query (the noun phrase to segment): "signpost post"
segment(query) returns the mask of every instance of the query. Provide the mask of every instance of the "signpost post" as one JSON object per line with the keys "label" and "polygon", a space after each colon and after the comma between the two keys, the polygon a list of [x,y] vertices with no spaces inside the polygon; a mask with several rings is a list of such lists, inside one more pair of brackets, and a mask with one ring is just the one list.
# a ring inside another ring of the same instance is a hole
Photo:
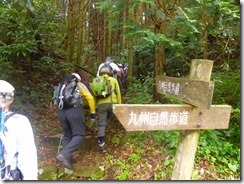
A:
{"label": "signpost post", "polygon": [[229,125],[231,106],[227,105],[211,105],[213,93],[214,83],[210,81],[213,62],[214,61],[194,59],[191,64],[190,76],[189,79],[185,79],[159,76],[156,79],[157,91],[161,93],[183,101],[184,102],[189,103],[180,105],[174,104],[155,105],[149,104],[113,104],[113,112],[117,118],[122,124],[126,131],[143,131],[166,130],[181,130],[181,132],[175,157],[174,169],[172,173],[172,180],[190,180],[194,164],[194,160],[201,129],[228,129]]}

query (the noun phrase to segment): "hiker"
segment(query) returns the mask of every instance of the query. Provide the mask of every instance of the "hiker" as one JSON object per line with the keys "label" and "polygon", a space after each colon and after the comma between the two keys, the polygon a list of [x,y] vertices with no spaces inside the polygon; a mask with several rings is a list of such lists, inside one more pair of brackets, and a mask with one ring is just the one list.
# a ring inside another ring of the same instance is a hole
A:
{"label": "hiker", "polygon": [[105,62],[100,64],[97,72],[97,76],[101,75],[100,74],[101,69],[104,67],[109,67],[111,71],[113,77],[117,78],[116,79],[119,77],[116,77],[121,75],[119,67],[113,62],[113,58],[110,56],[106,57],[106,58]]}
{"label": "hiker", "polygon": [[121,104],[121,94],[119,85],[117,80],[113,77],[112,78],[112,74],[108,68],[102,68],[100,72],[101,75],[104,76],[110,76],[108,79],[111,85],[112,91],[111,95],[107,97],[103,98],[97,98],[97,105],[98,125],[98,143],[100,147],[102,152],[106,152],[104,145],[105,145],[105,129],[109,122],[112,116],[112,104]]}
{"label": "hiker", "polygon": [[124,69],[124,65],[119,63],[118,66],[120,70],[121,75],[120,75],[119,79],[118,77],[120,83],[118,84],[120,84],[120,88],[123,89],[122,92],[126,87],[126,77],[127,77],[125,72]]}
{"label": "hiker", "polygon": [[[63,104],[59,98],[58,104],[59,108],[58,113],[58,118],[60,122],[62,129],[62,149],[55,158],[64,164],[63,165],[69,169],[73,169],[74,168],[72,164],[75,161],[73,157],[72,158],[72,153],[79,148],[81,144],[85,137],[85,119],[83,111],[81,96],[85,97],[89,104],[90,110],[90,115],[91,121],[95,121],[95,102],[93,97],[84,83],[81,82],[81,78],[79,74],[75,73],[73,73],[67,77],[72,77],[72,79],[75,79],[77,86],[75,92],[76,93],[79,100],[77,100],[74,104],[74,105],[66,107],[64,102]],[[60,99],[59,95],[57,95]]]}
{"label": "hiker", "polygon": [[2,146],[0,147],[1,159],[1,180],[38,180],[38,172],[37,151],[34,138],[33,131],[32,127],[27,117],[23,115],[15,113],[10,110],[10,106],[14,100],[14,92],[15,88],[11,84],[4,80],[0,80],[0,96],[1,118],[1,126],[0,141]]}
{"label": "hiker", "polygon": [[121,74],[122,77],[125,78],[126,78],[126,73],[125,73],[123,64],[119,63],[118,66],[120,70]]}

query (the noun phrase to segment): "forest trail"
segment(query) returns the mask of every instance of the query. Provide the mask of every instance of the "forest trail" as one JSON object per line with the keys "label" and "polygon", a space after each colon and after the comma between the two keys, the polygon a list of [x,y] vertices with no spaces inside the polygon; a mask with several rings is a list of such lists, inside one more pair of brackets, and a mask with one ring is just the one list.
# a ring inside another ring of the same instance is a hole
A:
{"label": "forest trail", "polygon": [[[114,172],[104,171],[106,160],[107,155],[112,155],[118,153],[121,145],[119,145],[120,141],[119,137],[126,134],[126,132],[120,123],[114,118],[108,126],[106,130],[106,153],[102,153],[99,148],[97,141],[97,137],[95,129],[94,129],[96,122],[93,123],[92,128],[89,124],[89,120],[86,121],[87,134],[79,149],[73,153],[73,158],[76,160],[73,164],[75,168],[73,173],[71,175],[73,176],[65,176],[64,172],[68,172],[72,171],[67,169],[63,170],[64,166],[59,162],[55,158],[58,153],[61,139],[61,131],[60,126],[55,118],[56,117],[48,118],[48,119],[51,120],[48,124],[53,127],[48,131],[44,131],[36,132],[38,154],[39,170],[41,174],[40,175],[39,179],[44,180],[84,180],[91,179],[92,176],[97,175],[98,169],[99,167],[102,174],[99,174],[98,179],[105,180],[110,180],[114,179]],[[51,114],[55,114],[53,111]],[[52,126],[56,125],[57,127]],[[50,113],[48,113],[50,117]],[[57,131],[60,130],[60,132]]]}

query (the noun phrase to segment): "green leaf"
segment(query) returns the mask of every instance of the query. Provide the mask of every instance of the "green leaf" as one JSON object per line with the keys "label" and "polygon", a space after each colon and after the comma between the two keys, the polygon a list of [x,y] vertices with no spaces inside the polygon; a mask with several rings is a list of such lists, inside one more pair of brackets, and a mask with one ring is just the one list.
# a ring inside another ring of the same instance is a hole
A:
{"label": "green leaf", "polygon": [[228,165],[229,169],[230,169],[234,172],[236,172],[238,168],[237,165],[234,165],[230,163]]}

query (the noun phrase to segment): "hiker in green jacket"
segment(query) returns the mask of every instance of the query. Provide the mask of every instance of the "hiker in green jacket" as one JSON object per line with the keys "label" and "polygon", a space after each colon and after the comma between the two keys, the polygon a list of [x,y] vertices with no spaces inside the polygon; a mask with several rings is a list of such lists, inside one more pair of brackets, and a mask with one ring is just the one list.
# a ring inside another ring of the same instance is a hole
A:
{"label": "hiker in green jacket", "polygon": [[105,147],[104,149],[105,141],[105,129],[108,124],[109,120],[110,121],[112,114],[112,104],[121,104],[121,94],[119,85],[117,79],[113,77],[109,69],[107,68],[102,68],[100,72],[100,75],[106,75],[110,76],[108,79],[112,88],[113,93],[109,96],[104,98],[97,98],[97,105],[98,125],[98,143],[100,147],[102,152],[106,152]]}

